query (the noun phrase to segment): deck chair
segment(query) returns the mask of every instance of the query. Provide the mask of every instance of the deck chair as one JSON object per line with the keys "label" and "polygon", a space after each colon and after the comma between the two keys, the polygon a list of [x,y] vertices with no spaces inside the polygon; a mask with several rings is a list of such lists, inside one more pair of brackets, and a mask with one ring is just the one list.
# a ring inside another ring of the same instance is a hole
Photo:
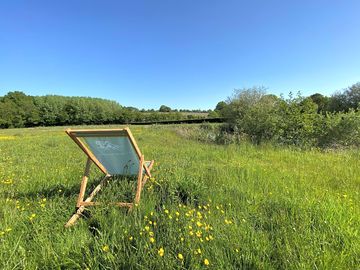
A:
{"label": "deck chair", "polygon": [[[154,164],[154,160],[150,161],[144,161],[144,157],[141,153],[129,128],[122,129],[110,129],[74,130],[68,129],[65,131],[71,138],[82,150],[87,156],[87,161],[85,167],[85,171],[81,181],[80,190],[76,206],[77,210],[65,225],[65,227],[70,227],[81,217],[83,212],[87,206],[92,206],[101,204],[101,202],[92,202],[94,197],[112,176],[120,175],[125,176],[132,176],[137,175],[137,180],[136,191],[133,202],[113,202],[112,204],[122,207],[128,207],[130,210],[134,205],[139,203],[142,189],[146,182],[151,176],[150,172]],[[98,186],[91,192],[88,198],[84,200],[85,191],[89,175],[90,167],[93,162],[105,175]]]}

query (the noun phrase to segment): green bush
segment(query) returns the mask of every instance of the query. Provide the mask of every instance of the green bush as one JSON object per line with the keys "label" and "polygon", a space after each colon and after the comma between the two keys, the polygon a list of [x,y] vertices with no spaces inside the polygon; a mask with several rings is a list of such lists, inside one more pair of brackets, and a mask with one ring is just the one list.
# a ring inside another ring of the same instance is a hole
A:
{"label": "green bush", "polygon": [[322,120],[322,115],[317,113],[317,105],[310,99],[304,99],[299,96],[296,98],[290,98],[279,103],[277,110],[278,119],[274,138],[277,143],[285,145],[294,145],[302,147],[308,147],[316,145],[316,138],[318,131],[318,127]]}
{"label": "green bush", "polygon": [[334,148],[354,146],[359,147],[360,145],[360,111],[356,111],[352,109],[347,113],[330,113],[325,116],[323,120],[322,131],[319,135],[318,142],[318,146],[328,148]]}
{"label": "green bush", "polygon": [[258,144],[265,140],[269,140],[275,137],[276,135],[279,118],[277,112],[280,100],[275,95],[265,95],[265,88],[261,87],[252,87],[254,88],[246,89],[236,90],[234,96],[228,100],[228,106],[224,114],[228,121],[228,125],[231,130],[238,134],[247,134],[252,141]]}

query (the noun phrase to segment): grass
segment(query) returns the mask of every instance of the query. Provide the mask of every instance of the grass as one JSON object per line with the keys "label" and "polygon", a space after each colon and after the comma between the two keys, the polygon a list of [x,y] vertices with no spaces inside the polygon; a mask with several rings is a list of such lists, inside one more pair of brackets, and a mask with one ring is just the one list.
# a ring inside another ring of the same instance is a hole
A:
{"label": "grass", "polygon": [[[184,138],[171,126],[133,127],[131,129],[145,157],[156,160],[152,178],[143,192],[141,203],[132,214],[115,207],[100,207],[90,208],[86,218],[81,219],[74,228],[64,229],[64,224],[73,212],[86,159],[83,153],[63,132],[65,127],[0,130],[0,269],[241,269],[360,269],[360,207],[359,203],[360,183],[359,150],[335,152],[305,151],[267,146],[253,146],[248,144],[224,146],[207,144]],[[129,198],[135,183],[129,179],[125,181],[115,181],[96,198],[100,200]],[[92,166],[90,185],[95,185],[101,174]]]}

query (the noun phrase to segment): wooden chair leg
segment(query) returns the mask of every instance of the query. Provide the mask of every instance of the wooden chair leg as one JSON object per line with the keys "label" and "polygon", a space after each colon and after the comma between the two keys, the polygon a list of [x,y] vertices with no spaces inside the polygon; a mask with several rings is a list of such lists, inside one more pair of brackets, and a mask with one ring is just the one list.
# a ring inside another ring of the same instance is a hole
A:
{"label": "wooden chair leg", "polygon": [[[71,217],[65,225],[65,227],[69,227],[75,224],[75,223],[82,215],[85,209],[85,206],[80,206],[77,210],[75,214]],[[110,175],[106,175],[101,181],[98,186],[96,186],[89,196],[84,202],[91,202],[96,194],[98,193],[106,182]]]}
{"label": "wooden chair leg", "polygon": [[144,156],[141,156],[140,160],[138,176],[137,183],[137,188],[134,203],[137,204],[139,203],[141,194],[142,186],[142,178],[143,172]]}
{"label": "wooden chair leg", "polygon": [[[149,176],[146,172],[142,180],[142,188],[143,188],[149,178]],[[150,172],[154,164],[154,160],[153,159],[150,163],[150,165],[148,167],[148,171]]]}
{"label": "wooden chair leg", "polygon": [[83,202],[84,198],[84,196],[88,179],[90,170],[90,167],[92,162],[90,158],[88,158],[86,163],[85,170],[82,180],[81,184],[80,191],[77,202],[77,207],[79,207],[81,206],[80,203]]}

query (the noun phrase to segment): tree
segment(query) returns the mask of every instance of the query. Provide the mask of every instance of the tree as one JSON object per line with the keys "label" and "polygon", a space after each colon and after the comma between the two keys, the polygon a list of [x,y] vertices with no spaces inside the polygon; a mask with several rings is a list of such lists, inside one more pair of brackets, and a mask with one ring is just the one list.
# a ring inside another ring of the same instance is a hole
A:
{"label": "tree", "polygon": [[329,105],[328,106],[328,110],[332,112],[338,112],[342,111],[346,112],[350,110],[351,109],[358,109],[360,101],[360,82],[359,82],[347,88],[342,91],[338,91],[333,94],[330,99]]}
{"label": "tree", "polygon": [[335,112],[346,111],[347,107],[346,100],[344,93],[337,91],[331,96],[328,105],[327,110],[331,112]]}
{"label": "tree", "polygon": [[165,105],[161,105],[159,109],[159,112],[171,112],[171,108]]}
{"label": "tree", "polygon": [[214,113],[216,113],[216,115],[221,116],[221,117],[225,115],[226,113],[227,107],[228,109],[228,105],[225,101],[222,101],[218,102],[214,110]]}
{"label": "tree", "polygon": [[329,105],[330,99],[329,97],[323,96],[323,95],[319,93],[315,93],[309,97],[318,107],[317,111],[318,113],[326,111]]}
{"label": "tree", "polygon": [[357,83],[349,87],[345,90],[345,96],[346,102],[348,109],[353,108],[353,109],[357,109],[360,103],[360,82]]}
{"label": "tree", "polygon": [[11,115],[8,113],[4,113],[8,115],[6,121],[11,123],[10,127],[27,127],[31,126],[38,125],[39,121],[40,121],[39,112],[37,108],[34,103],[34,99],[32,96],[28,96],[22,92],[18,91],[13,91],[15,92],[10,92],[3,97],[1,101],[4,104],[8,104],[1,107],[11,108]]}

